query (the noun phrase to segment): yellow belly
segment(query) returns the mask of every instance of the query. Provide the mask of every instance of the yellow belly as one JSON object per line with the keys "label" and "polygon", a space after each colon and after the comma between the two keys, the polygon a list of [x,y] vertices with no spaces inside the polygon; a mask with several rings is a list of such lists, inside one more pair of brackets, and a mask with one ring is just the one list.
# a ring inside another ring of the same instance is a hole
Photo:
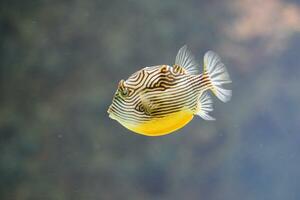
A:
{"label": "yellow belly", "polygon": [[123,125],[130,130],[136,133],[149,136],[160,136],[172,133],[174,131],[179,129],[183,127],[189,122],[193,119],[193,114],[191,111],[187,110],[186,111],[182,111],[175,113],[169,115],[163,118],[155,119],[152,120],[138,125],[124,124]]}

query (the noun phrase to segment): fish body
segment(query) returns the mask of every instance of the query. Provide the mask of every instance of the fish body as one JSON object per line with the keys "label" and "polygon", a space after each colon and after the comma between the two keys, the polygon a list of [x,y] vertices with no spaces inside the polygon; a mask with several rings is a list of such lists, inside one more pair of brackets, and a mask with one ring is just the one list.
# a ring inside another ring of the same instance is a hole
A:
{"label": "fish body", "polygon": [[204,57],[204,70],[201,75],[199,72],[200,67],[187,47],[183,46],[179,51],[176,57],[174,66],[166,65],[160,65],[144,68],[131,75],[126,81],[122,80],[120,81],[112,103],[108,110],[109,116],[133,132],[149,136],[159,136],[168,134],[183,127],[193,119],[195,114],[206,120],[215,120],[208,113],[213,110],[212,105],[212,101],[206,90],[210,90],[223,102],[229,101],[231,97],[231,90],[224,89],[223,85],[231,82],[226,69],[217,54],[211,51],[207,52]]}

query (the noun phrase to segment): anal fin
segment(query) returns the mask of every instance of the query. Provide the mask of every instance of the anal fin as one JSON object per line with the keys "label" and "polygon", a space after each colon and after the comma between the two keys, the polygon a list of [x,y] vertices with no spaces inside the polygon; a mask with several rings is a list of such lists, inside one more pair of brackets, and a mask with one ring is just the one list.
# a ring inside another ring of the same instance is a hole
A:
{"label": "anal fin", "polygon": [[198,101],[197,106],[196,112],[195,114],[206,120],[215,120],[215,118],[211,117],[208,113],[212,111],[213,111],[212,103],[213,103],[210,96],[206,93],[202,93]]}

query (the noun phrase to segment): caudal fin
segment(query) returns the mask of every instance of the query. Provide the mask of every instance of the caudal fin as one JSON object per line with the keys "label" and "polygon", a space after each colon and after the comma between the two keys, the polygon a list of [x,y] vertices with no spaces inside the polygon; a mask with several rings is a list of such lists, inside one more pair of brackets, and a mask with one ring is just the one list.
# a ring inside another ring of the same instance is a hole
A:
{"label": "caudal fin", "polygon": [[204,56],[204,73],[207,73],[209,78],[211,82],[212,87],[211,89],[212,91],[221,101],[226,102],[230,100],[232,95],[232,91],[227,89],[224,89],[223,85],[226,84],[231,83],[231,80],[225,66],[221,61],[220,57],[214,52],[212,51],[208,51]]}

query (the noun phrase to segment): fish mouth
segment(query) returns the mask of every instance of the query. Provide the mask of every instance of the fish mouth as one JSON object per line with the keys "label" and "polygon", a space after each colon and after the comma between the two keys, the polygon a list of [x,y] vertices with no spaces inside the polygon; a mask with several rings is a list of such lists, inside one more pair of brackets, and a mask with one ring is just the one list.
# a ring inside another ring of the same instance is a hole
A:
{"label": "fish mouth", "polygon": [[107,111],[108,114],[112,113],[111,112],[111,105],[110,105]]}
{"label": "fish mouth", "polygon": [[114,115],[112,111],[111,107],[110,105],[107,111],[107,113],[108,113],[110,118],[116,120],[116,116]]}
{"label": "fish mouth", "polygon": [[116,118],[114,114],[110,113],[109,116],[110,118],[116,120]]}

